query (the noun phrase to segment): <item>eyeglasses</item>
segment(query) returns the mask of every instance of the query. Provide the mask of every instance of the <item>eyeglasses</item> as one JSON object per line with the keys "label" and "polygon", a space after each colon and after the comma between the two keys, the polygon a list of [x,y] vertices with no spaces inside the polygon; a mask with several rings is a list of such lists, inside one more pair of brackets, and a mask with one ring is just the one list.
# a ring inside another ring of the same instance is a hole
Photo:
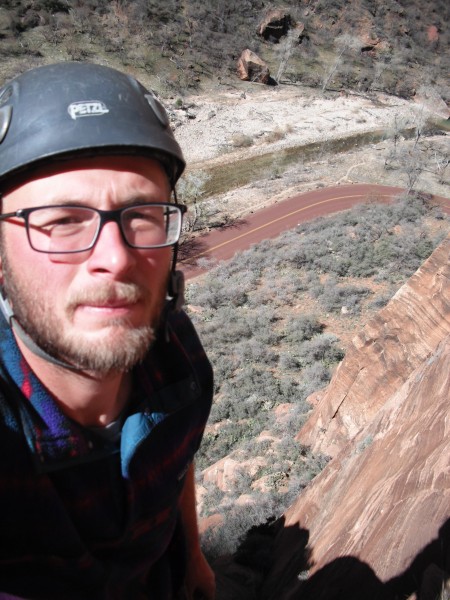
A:
{"label": "eyeglasses", "polygon": [[167,247],[176,244],[180,237],[183,215],[187,209],[186,205],[163,203],[153,203],[149,204],[138,204],[114,210],[104,210],[81,206],[59,205],[20,209],[14,212],[0,215],[0,220],[19,218],[24,219],[30,247],[36,251],[46,253],[75,253],[90,250],[96,243],[103,226],[110,221],[118,224],[124,243],[130,247],[140,249],[150,249]]}

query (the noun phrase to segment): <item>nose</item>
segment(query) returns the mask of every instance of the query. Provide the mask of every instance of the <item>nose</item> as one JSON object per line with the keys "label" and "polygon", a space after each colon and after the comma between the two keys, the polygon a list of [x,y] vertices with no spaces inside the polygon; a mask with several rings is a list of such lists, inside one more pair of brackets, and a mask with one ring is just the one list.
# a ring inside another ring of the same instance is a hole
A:
{"label": "nose", "polygon": [[100,232],[94,247],[90,252],[88,263],[88,267],[91,272],[101,272],[108,273],[115,277],[118,277],[130,270],[136,263],[135,251],[126,244],[123,238],[119,227],[117,223],[111,221],[104,224]]}

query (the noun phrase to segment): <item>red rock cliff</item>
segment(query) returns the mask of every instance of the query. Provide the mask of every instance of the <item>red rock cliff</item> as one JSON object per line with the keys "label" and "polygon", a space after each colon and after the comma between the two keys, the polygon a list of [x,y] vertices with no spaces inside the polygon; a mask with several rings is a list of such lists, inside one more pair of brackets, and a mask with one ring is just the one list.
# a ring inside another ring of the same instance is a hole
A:
{"label": "red rock cliff", "polygon": [[302,442],[334,457],[284,516],[273,547],[274,563],[265,581],[261,598],[268,600],[363,600],[438,599],[450,597],[445,590],[450,581],[450,236],[441,245],[393,299],[354,340],[353,346],[299,436]]}
{"label": "red rock cliff", "polygon": [[366,425],[370,422],[386,402],[436,348],[450,331],[450,237],[448,237],[424,264],[398,292],[387,306],[354,338],[345,358],[338,368],[330,385],[313,400],[317,405],[313,413],[297,437],[302,443],[312,446],[314,451],[333,456]]}

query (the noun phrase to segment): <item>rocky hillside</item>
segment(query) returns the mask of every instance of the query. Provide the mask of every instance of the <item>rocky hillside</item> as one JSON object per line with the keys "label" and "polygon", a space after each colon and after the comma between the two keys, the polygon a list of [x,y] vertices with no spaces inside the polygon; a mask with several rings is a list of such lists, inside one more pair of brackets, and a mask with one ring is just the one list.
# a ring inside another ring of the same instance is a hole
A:
{"label": "rocky hillside", "polygon": [[[0,81],[32,66],[55,60],[92,60],[131,70],[165,96],[191,93],[209,82],[229,83],[236,79],[237,60],[246,48],[257,54],[267,63],[272,83],[280,81],[336,90],[349,89],[382,91],[411,98],[420,85],[439,86],[446,101],[450,98],[448,82],[449,60],[448,2],[441,0],[423,3],[416,0],[398,0],[392,3],[381,0],[282,0],[233,0],[218,2],[207,0],[54,0],[2,0],[0,10]],[[278,8],[282,13],[274,20],[270,18]]]}
{"label": "rocky hillside", "polygon": [[450,390],[450,242],[449,236],[383,310],[355,337],[352,347],[316,406],[308,422],[298,436],[334,456],[322,472],[275,525],[259,529],[249,536],[233,563],[223,564],[218,568],[222,590],[219,598],[281,600],[401,600],[441,600],[448,597],[450,557],[449,505],[450,499],[450,425],[448,414]]}

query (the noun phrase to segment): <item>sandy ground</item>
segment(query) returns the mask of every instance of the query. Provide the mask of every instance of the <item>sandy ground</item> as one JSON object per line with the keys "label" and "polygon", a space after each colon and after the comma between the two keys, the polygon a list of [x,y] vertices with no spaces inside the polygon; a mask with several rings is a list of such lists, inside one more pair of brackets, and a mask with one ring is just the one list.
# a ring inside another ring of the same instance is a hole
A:
{"label": "sandy ground", "polygon": [[[393,134],[400,129],[421,125],[426,117],[441,117],[450,114],[449,109],[442,104],[423,99],[414,102],[377,93],[370,97],[342,94],[325,97],[318,92],[305,88],[290,86],[270,87],[252,84],[243,84],[233,89],[220,86],[204,95],[184,99],[183,107],[171,111],[175,132],[188,162],[188,172],[200,171],[208,166],[233,162],[262,153],[281,151],[286,148],[334,138],[342,138],[365,132],[383,130],[387,138],[382,142],[354,149],[347,153],[324,157],[320,160],[292,167],[276,177],[270,174],[242,188],[232,190],[211,202],[219,202],[229,212],[242,214],[293,195],[321,187],[353,182],[407,185],[406,174],[385,169],[385,159],[393,147]],[[448,180],[440,183],[431,173],[423,172],[415,188],[443,196],[449,196]],[[450,154],[449,133],[427,141]],[[242,140],[252,143],[250,147],[242,147]],[[399,141],[405,146],[413,142]]]}

